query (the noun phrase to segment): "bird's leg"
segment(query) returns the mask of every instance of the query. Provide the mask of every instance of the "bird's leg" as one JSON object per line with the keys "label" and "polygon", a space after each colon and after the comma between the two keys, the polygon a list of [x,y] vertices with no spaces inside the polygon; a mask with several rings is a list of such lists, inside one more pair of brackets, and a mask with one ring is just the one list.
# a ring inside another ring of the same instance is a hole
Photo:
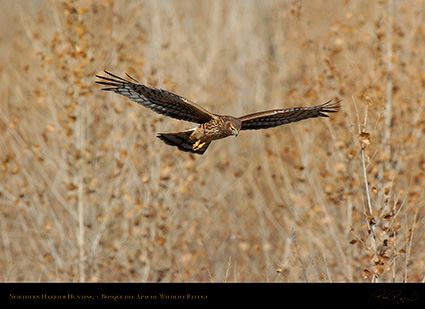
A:
{"label": "bird's leg", "polygon": [[197,142],[193,144],[193,150],[197,151],[198,150],[202,148],[206,143],[206,142],[201,143],[201,140],[198,140]]}

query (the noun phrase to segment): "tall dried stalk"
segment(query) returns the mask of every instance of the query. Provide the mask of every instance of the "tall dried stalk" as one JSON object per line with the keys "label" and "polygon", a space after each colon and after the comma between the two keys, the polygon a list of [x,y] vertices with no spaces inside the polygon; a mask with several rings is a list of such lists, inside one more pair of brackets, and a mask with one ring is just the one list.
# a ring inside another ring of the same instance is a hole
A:
{"label": "tall dried stalk", "polygon": [[[365,152],[366,148],[370,143],[370,133],[368,133],[366,128],[367,126],[368,112],[367,114],[368,109],[366,105],[364,120],[359,134],[359,138],[361,150],[361,158],[362,172],[364,184],[364,190],[366,197],[365,203],[363,203],[364,207],[364,213],[366,221],[368,228],[369,237],[371,238],[372,245],[375,257],[377,254],[377,242],[375,229],[376,219],[374,218],[374,214],[370,194],[370,190],[368,182],[368,178],[366,158]],[[373,274],[372,282],[377,282],[378,278],[377,274]]]}
{"label": "tall dried stalk", "polygon": [[[382,139],[383,148],[382,155],[383,160],[379,167],[379,173],[380,187],[383,188],[387,186],[384,174],[387,169],[391,167],[391,163],[393,160],[391,150],[392,113],[393,97],[393,41],[394,15],[395,5],[394,0],[387,0],[380,14],[379,18],[383,24],[379,30],[378,28],[378,42],[382,45],[385,52],[382,56],[382,76],[385,83],[385,91],[384,114],[383,112],[384,120],[384,127]],[[384,190],[381,190],[379,194],[379,202],[383,204],[384,198]],[[391,211],[387,207],[385,211]]]}
{"label": "tall dried stalk", "polygon": [[[86,280],[85,262],[86,258],[85,245],[85,207],[84,188],[85,190],[84,181],[85,165],[84,160],[81,160],[80,167],[78,170],[76,177],[77,189],[78,211],[78,232],[79,260],[79,282],[85,282]],[[84,153],[86,145],[85,144],[85,123],[87,108],[86,109],[83,104],[77,107],[79,112],[78,113],[76,124],[76,149],[82,153]]]}

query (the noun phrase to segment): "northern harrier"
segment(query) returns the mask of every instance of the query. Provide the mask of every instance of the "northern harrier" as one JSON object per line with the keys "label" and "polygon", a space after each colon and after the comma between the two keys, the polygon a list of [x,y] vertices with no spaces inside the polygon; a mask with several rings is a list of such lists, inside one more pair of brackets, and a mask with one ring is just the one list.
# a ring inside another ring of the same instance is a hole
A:
{"label": "northern harrier", "polygon": [[293,122],[311,118],[322,117],[330,117],[325,113],[333,113],[337,111],[340,106],[340,100],[334,103],[330,100],[323,104],[312,107],[298,107],[282,109],[277,109],[253,113],[240,117],[236,117],[211,113],[199,105],[173,93],[160,89],[154,88],[140,84],[133,78],[130,75],[126,74],[130,80],[123,79],[107,71],[104,72],[111,77],[95,75],[102,80],[95,82],[110,87],[101,90],[112,91],[122,95],[139,104],[151,109],[157,113],[178,119],[201,124],[194,128],[175,133],[160,133],[156,136],[167,144],[173,146],[177,146],[178,150],[203,155],[212,141],[233,135],[237,136],[241,130],[253,130],[270,128]]}

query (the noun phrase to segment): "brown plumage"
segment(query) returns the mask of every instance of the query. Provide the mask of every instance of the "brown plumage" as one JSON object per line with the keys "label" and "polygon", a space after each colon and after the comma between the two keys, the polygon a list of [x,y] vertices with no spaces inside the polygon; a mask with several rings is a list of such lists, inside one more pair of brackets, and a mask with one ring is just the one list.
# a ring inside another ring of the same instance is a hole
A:
{"label": "brown plumage", "polygon": [[160,89],[154,88],[140,84],[133,78],[127,74],[128,80],[119,77],[107,71],[104,72],[111,77],[95,75],[102,80],[95,82],[110,87],[101,90],[112,91],[122,95],[139,104],[151,109],[157,113],[178,119],[201,124],[194,128],[175,133],[159,133],[157,137],[167,144],[172,146],[176,146],[179,150],[202,155],[206,150],[212,141],[233,135],[237,136],[240,130],[253,130],[270,128],[293,122],[311,118],[322,117],[329,117],[326,113],[333,113],[339,110],[341,99],[334,103],[330,100],[323,104],[312,107],[300,107],[281,109],[277,109],[254,113],[239,117],[215,114],[208,111],[199,105],[173,93]]}

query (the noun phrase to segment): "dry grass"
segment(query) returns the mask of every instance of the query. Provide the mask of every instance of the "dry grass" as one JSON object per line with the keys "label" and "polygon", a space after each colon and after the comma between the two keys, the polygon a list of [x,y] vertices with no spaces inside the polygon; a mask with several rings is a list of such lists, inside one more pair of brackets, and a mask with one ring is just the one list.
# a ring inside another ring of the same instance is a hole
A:
{"label": "dry grass", "polygon": [[[204,281],[247,282],[421,282],[425,277],[424,214],[425,127],[424,100],[425,34],[423,1],[229,1],[0,1],[0,36],[0,184],[0,281],[95,282],[200,282]],[[331,119],[317,119],[263,131],[244,132],[238,137],[215,142],[204,156],[192,156],[167,146],[155,138],[156,132],[188,128],[192,125],[165,118],[116,95],[101,92],[93,77],[105,68],[120,75],[127,72],[144,83],[174,91],[218,113],[240,115],[259,110],[287,106],[314,105],[336,97],[343,98],[343,109]]]}

